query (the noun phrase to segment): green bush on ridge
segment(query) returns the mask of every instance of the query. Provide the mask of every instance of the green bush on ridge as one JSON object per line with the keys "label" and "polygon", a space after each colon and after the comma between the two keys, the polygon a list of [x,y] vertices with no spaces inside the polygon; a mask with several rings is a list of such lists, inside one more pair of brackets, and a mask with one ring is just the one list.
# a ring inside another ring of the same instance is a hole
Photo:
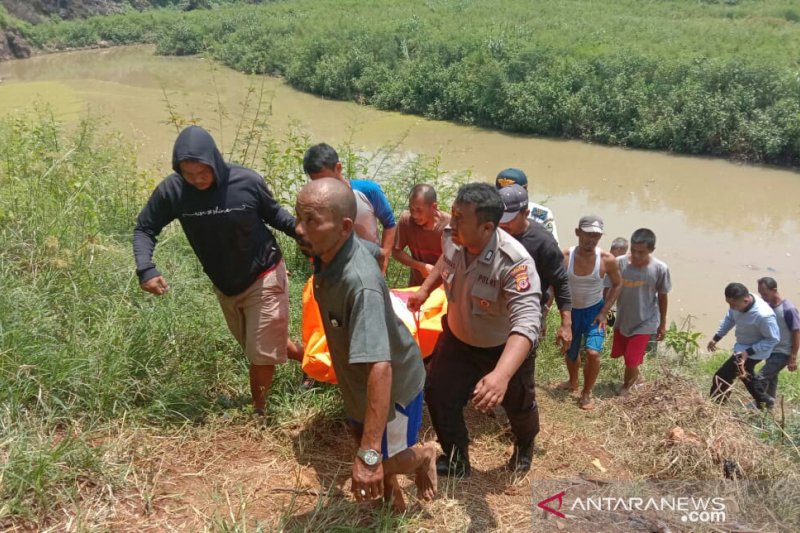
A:
{"label": "green bush on ridge", "polygon": [[158,54],[207,54],[240,71],[284,76],[293,87],[327,97],[358,101],[386,109],[531,134],[582,139],[606,144],[722,156],[783,165],[800,165],[800,76],[794,52],[800,44],[800,28],[791,1],[700,3],[684,1],[560,2],[545,0],[533,3],[508,0],[493,2],[418,1],[399,3],[386,0],[372,3],[302,0],[257,6],[241,6],[186,12],[159,10],[37,26],[25,31],[36,44],[52,48],[87,46],[102,39],[113,43],[156,42]]}

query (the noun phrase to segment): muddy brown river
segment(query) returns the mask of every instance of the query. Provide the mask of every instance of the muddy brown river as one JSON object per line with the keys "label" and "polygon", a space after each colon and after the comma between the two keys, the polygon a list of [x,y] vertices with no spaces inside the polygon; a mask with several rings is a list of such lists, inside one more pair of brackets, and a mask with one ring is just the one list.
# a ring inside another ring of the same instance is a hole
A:
{"label": "muddy brown river", "polygon": [[[252,78],[199,58],[154,57],[152,47],[140,46],[64,53],[0,64],[0,115],[31,104],[36,98],[52,104],[58,117],[71,122],[88,111],[107,116],[112,126],[133,140],[138,147],[140,167],[166,172],[175,130],[168,122],[164,91],[179,114],[198,117],[219,139],[232,139],[235,122],[248,88],[254,84],[268,92],[272,107],[271,127],[279,136],[294,122],[310,133],[312,140],[337,144],[349,139],[367,151],[400,141],[400,150],[427,155],[440,154],[443,168],[455,171],[469,168],[478,179],[492,180],[497,171],[510,165],[524,169],[532,181],[532,198],[551,207],[555,214],[562,246],[576,242],[572,230],[581,214],[598,213],[605,219],[606,235],[600,245],[607,248],[615,236],[629,236],[634,229],[645,226],[655,230],[658,240],[656,255],[671,266],[673,286],[668,317],[678,322],[692,314],[694,327],[710,336],[726,308],[722,292],[728,281],[741,281],[754,291],[757,277],[775,276],[782,294],[800,305],[800,175],[797,171],[738,164],[723,160],[599,146],[578,142],[509,134],[373,109],[352,103],[327,100],[296,91],[277,78]],[[229,112],[220,132],[218,109]]]}

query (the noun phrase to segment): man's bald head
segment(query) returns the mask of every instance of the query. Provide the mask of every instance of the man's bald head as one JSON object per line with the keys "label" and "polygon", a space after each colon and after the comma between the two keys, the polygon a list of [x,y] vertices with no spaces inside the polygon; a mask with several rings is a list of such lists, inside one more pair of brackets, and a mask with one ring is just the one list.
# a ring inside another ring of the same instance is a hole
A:
{"label": "man's bald head", "polygon": [[348,185],[334,178],[321,178],[310,182],[303,186],[298,195],[298,203],[324,209],[332,213],[337,223],[346,217],[355,221],[357,210],[356,200],[352,190]]}
{"label": "man's bald head", "polygon": [[338,251],[352,235],[356,216],[356,199],[348,184],[333,178],[320,178],[304,185],[298,194],[296,205],[297,220],[295,230],[303,252],[318,256],[325,265],[332,261]]}

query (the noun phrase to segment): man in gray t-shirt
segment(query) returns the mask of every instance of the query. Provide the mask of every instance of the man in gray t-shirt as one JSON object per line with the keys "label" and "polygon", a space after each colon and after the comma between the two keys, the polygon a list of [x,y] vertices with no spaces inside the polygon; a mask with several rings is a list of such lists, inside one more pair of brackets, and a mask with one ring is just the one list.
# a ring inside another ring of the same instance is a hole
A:
{"label": "man in gray t-shirt", "polygon": [[298,194],[296,205],[298,238],[304,241],[315,257],[314,291],[334,368],[341,389],[346,414],[358,448],[352,470],[352,491],[357,501],[370,500],[382,496],[398,511],[404,510],[405,503],[396,478],[397,474],[414,474],[419,498],[432,499],[436,492],[435,443],[415,447],[422,419],[423,389],[425,373],[419,350],[409,331],[394,313],[385,281],[374,256],[353,233],[357,207],[353,193],[346,184],[331,178],[321,178],[304,186]]}
{"label": "man in gray t-shirt", "polygon": [[758,280],[758,291],[760,295],[773,309],[780,332],[780,340],[760,370],[760,384],[766,388],[766,392],[773,400],[777,399],[778,375],[783,368],[787,368],[789,372],[797,371],[797,355],[800,348],[800,314],[794,304],[780,295],[775,278],[769,277],[763,277]]}
{"label": "man in gray t-shirt", "polygon": [[624,356],[625,364],[625,372],[623,384],[618,391],[618,395],[626,395],[630,389],[639,379],[639,367],[643,361],[646,349],[651,335],[656,334],[656,340],[663,340],[665,331],[668,295],[671,289],[670,273],[666,264],[652,256],[655,246],[655,234],[646,227],[634,231],[630,241],[630,254],[618,258],[622,280],[622,289],[617,300],[617,316],[611,353],[612,358]]}
{"label": "man in gray t-shirt", "polygon": [[628,256],[623,256],[618,259],[620,271],[626,273],[628,277],[623,277],[623,290],[617,301],[618,319],[615,326],[623,335],[628,337],[641,334],[657,334],[661,324],[658,302],[658,295],[667,294],[671,289],[671,282],[669,268],[663,261],[651,256],[648,265],[641,267],[636,267],[631,264]]}

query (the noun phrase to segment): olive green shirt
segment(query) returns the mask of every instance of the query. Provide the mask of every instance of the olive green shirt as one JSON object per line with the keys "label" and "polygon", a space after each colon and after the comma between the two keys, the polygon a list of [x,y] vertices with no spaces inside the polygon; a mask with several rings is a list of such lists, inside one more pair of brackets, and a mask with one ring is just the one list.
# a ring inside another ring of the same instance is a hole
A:
{"label": "olive green shirt", "polygon": [[362,242],[352,234],[328,266],[323,266],[319,260],[315,260],[314,291],[335,372],[341,389],[346,413],[349,418],[363,423],[367,404],[368,363],[390,361],[392,368],[391,401],[388,420],[393,418],[396,403],[406,407],[423,389],[425,373],[419,349],[410,332],[394,312],[387,285],[374,256]]}

